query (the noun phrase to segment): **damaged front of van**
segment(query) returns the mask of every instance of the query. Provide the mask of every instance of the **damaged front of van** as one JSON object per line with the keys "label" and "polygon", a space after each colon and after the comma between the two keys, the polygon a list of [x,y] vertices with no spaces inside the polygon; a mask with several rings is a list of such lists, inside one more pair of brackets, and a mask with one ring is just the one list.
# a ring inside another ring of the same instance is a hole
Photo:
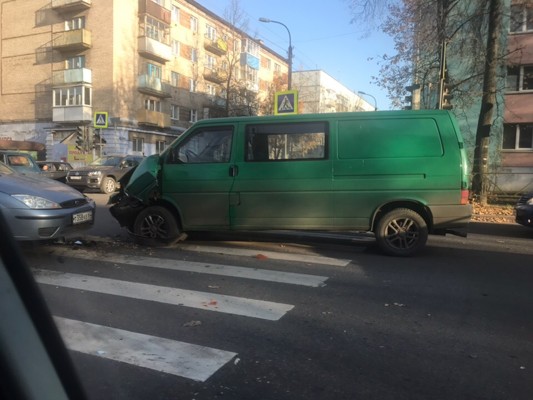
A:
{"label": "damaged front of van", "polygon": [[121,227],[125,227],[138,238],[151,239],[161,242],[167,242],[174,241],[179,235],[176,219],[164,205],[161,196],[161,165],[165,153],[150,156],[144,159],[139,165],[120,180],[121,188],[119,192],[111,196],[108,203],[112,205],[110,209],[111,214],[119,223]]}

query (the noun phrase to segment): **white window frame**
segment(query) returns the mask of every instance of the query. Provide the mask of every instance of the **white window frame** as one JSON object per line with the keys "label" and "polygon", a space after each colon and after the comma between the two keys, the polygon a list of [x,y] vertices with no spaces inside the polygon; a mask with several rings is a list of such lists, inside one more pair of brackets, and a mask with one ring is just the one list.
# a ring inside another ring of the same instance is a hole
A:
{"label": "white window frame", "polygon": [[195,33],[198,32],[198,18],[191,16],[190,19],[190,27],[191,31]]}
{"label": "white window frame", "polygon": [[140,137],[134,137],[131,142],[132,144],[132,151],[135,152],[139,152],[144,154],[144,138]]}
{"label": "white window frame", "polygon": [[85,16],[81,16],[68,20],[65,21],[65,31],[77,30],[86,28],[85,27]]}
{"label": "white window frame", "polygon": [[198,111],[194,109],[191,109],[189,113],[190,119],[189,117],[189,122],[192,123],[197,122],[198,120]]}

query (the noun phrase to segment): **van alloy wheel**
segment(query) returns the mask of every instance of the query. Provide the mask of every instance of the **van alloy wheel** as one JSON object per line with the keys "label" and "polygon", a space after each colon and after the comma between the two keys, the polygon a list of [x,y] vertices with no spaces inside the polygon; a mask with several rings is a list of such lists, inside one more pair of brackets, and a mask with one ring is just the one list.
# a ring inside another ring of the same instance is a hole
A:
{"label": "van alloy wheel", "polygon": [[410,209],[402,208],[392,210],[381,217],[377,223],[375,231],[376,239],[379,247],[385,254],[396,256],[408,256],[412,255],[425,246],[428,236],[428,229],[425,220],[416,212]]}
{"label": "van alloy wheel", "polygon": [[141,239],[147,239],[155,242],[166,243],[174,241],[178,238],[180,233],[177,222],[173,214],[167,209],[161,206],[150,206],[139,213],[135,220],[133,231],[136,236]]}

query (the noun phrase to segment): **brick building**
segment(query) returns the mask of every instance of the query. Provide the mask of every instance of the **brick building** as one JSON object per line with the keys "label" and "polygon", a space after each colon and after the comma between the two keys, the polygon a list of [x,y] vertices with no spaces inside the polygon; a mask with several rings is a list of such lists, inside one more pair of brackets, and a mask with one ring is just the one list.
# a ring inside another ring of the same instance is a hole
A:
{"label": "brick building", "polygon": [[[148,155],[161,151],[181,132],[198,119],[257,111],[259,103],[266,101],[274,83],[287,82],[287,60],[192,0],[0,0],[0,146],[31,150],[44,146],[37,156],[42,159],[64,159],[81,165],[100,153],[119,153],[142,152]],[[94,116],[96,112],[107,113],[107,127],[99,131],[103,140],[94,143]],[[81,136],[85,142],[82,151],[76,149],[76,138]],[[239,90],[227,94],[232,85],[237,85]],[[234,78],[231,85],[227,85],[230,70]]]}

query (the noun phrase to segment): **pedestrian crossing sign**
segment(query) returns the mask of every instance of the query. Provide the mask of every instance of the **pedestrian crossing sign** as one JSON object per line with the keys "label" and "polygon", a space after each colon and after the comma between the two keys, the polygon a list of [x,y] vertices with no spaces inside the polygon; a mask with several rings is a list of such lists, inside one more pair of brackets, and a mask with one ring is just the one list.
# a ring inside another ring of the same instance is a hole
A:
{"label": "pedestrian crossing sign", "polygon": [[276,92],[275,96],[274,107],[274,115],[297,114],[298,112],[298,92],[295,90],[288,90],[290,91]]}
{"label": "pedestrian crossing sign", "polygon": [[95,112],[94,115],[94,128],[107,128],[108,126],[108,112]]}

